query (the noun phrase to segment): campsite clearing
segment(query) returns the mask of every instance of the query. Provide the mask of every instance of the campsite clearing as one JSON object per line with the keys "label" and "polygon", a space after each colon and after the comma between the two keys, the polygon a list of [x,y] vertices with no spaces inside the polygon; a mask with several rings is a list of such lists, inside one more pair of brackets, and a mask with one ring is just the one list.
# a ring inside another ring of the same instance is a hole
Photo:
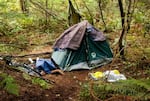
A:
{"label": "campsite clearing", "polygon": [[[49,74],[43,77],[53,81],[54,81],[54,84],[52,84],[52,87],[48,89],[42,89],[39,85],[33,84],[32,84],[31,80],[27,80],[24,78],[23,77],[23,73],[21,72],[17,72],[9,68],[4,71],[6,72],[13,77],[14,77],[17,83],[20,87],[19,86],[20,91],[19,92],[19,96],[17,96],[10,94],[4,90],[1,90],[0,93],[0,101],[4,101],[2,100],[9,101],[11,100],[16,101],[52,101],[79,101],[79,97],[81,85],[86,82],[89,82],[90,80],[88,76],[89,71],[90,72],[99,71],[104,71],[110,68],[106,67],[104,68],[98,68],[91,71],[87,70],[81,70],[69,72],[65,72],[65,75],[53,74]],[[3,64],[1,63],[1,65],[5,65]]]}
{"label": "campsite clearing", "polygon": [[[107,70],[112,70],[114,69],[119,70],[120,73],[125,75],[127,78],[142,79],[149,79],[150,75],[149,69],[150,65],[150,61],[148,56],[149,52],[149,48],[150,42],[149,37],[145,38],[142,37],[140,33],[138,33],[134,35],[129,34],[126,40],[127,40],[128,44],[127,45],[126,54],[127,60],[125,61],[121,60],[118,55],[117,50],[117,45],[114,45],[116,39],[120,33],[118,32],[113,32],[108,35],[107,34],[107,38],[113,51],[113,55],[115,56],[111,64],[108,64],[99,68],[98,66],[97,68],[90,70],[78,70],[69,72],[65,72],[65,74],[63,75],[53,74],[49,74],[43,77],[45,78],[53,81],[54,82],[48,89],[44,89],[39,85],[43,85],[43,83],[39,84],[34,83],[32,79],[29,78],[31,77],[26,77],[25,78],[24,73],[20,72],[8,67],[3,61],[0,61],[0,66],[3,68],[0,68],[0,73],[5,73],[13,77],[19,87],[19,94],[18,96],[11,94],[7,91],[1,87],[0,96],[0,101],[4,101],[2,100],[9,101],[11,100],[16,101],[35,101],[35,100],[39,101],[43,100],[44,101],[81,101],[80,98],[80,94],[82,87],[85,83],[90,83],[91,81],[89,77],[88,78],[88,73],[96,72],[98,71],[103,72]],[[49,34],[44,34],[34,33],[34,36],[40,36],[39,38],[35,38],[29,41],[30,45],[28,46],[21,46],[26,48],[25,49],[19,48],[18,51],[16,47],[11,48],[6,47],[3,48],[2,54],[10,54],[17,55],[32,54],[36,54],[48,52],[52,52],[52,45],[50,44],[45,44],[33,45],[35,44],[33,40],[37,40],[35,42],[42,40],[42,43],[45,43],[49,41],[48,36],[49,38]],[[4,37],[0,37],[0,40],[4,41],[13,41],[13,38],[9,38],[12,40],[8,40],[8,36],[2,36]],[[18,61],[23,62],[28,61],[28,58],[24,57],[20,58],[18,58]],[[120,96],[116,97],[113,97],[113,101],[117,101],[118,99],[121,101],[124,99]],[[40,54],[41,55],[36,57],[40,57],[49,58],[51,57],[49,55],[43,56]],[[25,34],[29,34],[27,38],[28,39],[32,39],[30,38],[31,36],[29,32]],[[132,29],[137,29],[137,26],[135,26]],[[12,86],[8,86],[10,90]],[[134,40],[130,40],[134,37],[135,35]],[[127,96],[128,100],[129,99],[131,98]],[[1,77],[0,80],[4,80]],[[136,31],[138,32],[140,29]],[[131,101],[133,100],[129,100],[127,101]],[[34,59],[36,58],[35,56]],[[85,93],[86,95],[86,90]]]}
{"label": "campsite clearing", "polygon": [[[88,73],[99,71],[103,72],[110,69],[116,69],[118,70],[128,78],[143,79],[149,78],[150,74],[148,71],[150,66],[149,63],[149,58],[144,58],[145,55],[146,57],[146,53],[143,54],[143,51],[135,46],[136,45],[140,47],[145,47],[149,46],[143,43],[145,43],[149,44],[149,40],[147,39],[143,39],[142,36],[138,35],[136,37],[136,41],[129,40],[128,43],[128,47],[129,45],[127,52],[127,61],[122,61],[119,57],[115,58],[115,60],[110,66],[109,64],[101,67],[102,68],[98,68],[90,70],[78,70],[69,72],[65,72],[65,75],[61,75],[55,74],[52,75],[50,74],[43,77],[53,81],[55,83],[50,85],[52,86],[48,89],[44,89],[37,84],[33,84],[31,79],[29,80],[25,79],[22,72],[14,70],[15,69],[8,68],[4,62],[0,61],[0,67],[1,65],[0,71],[4,71],[3,72],[8,74],[13,77],[16,82],[19,86],[19,96],[14,95],[9,93],[5,90],[1,88],[0,95],[0,101],[4,101],[2,100],[9,101],[11,100],[16,101],[35,101],[35,100],[39,101],[43,100],[44,101],[80,101],[79,98],[81,88],[83,84],[91,81],[89,77],[88,78]],[[29,46],[27,50],[21,52],[21,54],[37,54],[47,52],[51,52],[52,50],[50,46],[51,45],[42,45],[44,46],[39,46],[37,47],[33,46]],[[110,38],[115,39],[116,36],[112,33],[111,32],[110,37]],[[29,60],[26,58],[18,58],[23,62]],[[115,99],[120,99],[117,97],[112,100],[113,101],[118,101]],[[113,53],[115,53],[115,47],[113,47]],[[114,40],[109,40],[112,45],[113,41]],[[13,51],[14,55],[18,51]],[[116,33],[116,35],[118,34],[120,33]],[[5,38],[2,39],[5,40]],[[45,57],[50,57],[48,56],[47,56]]]}
{"label": "campsite clearing", "polygon": [[[40,85],[34,84],[33,84],[31,80],[27,80],[23,77],[23,73],[22,72],[14,71],[13,69],[7,68],[6,67],[5,72],[13,77],[16,81],[19,86],[19,96],[17,96],[10,94],[4,90],[1,90],[0,93],[0,101],[4,101],[2,100],[8,101],[12,100],[13,101],[52,101],[80,101],[79,98],[80,91],[81,87],[85,82],[89,82],[91,81],[89,77],[88,78],[88,73],[99,71],[103,71],[101,72],[111,69],[118,69],[121,73],[125,74],[127,78],[131,77],[140,78],[146,78],[149,76],[147,75],[137,74],[137,75],[133,72],[135,72],[133,67],[135,66],[131,67],[129,72],[128,69],[129,68],[119,68],[121,67],[125,67],[126,65],[119,59],[117,59],[112,65],[108,65],[104,67],[98,68],[91,70],[80,70],[68,72],[65,72],[65,75],[53,74],[49,74],[43,77],[53,81],[55,81],[54,82],[49,89],[44,89],[39,86]],[[6,65],[2,62],[0,62],[0,65],[2,66]],[[139,69],[136,70],[137,73],[141,71],[140,67]],[[117,97],[112,100],[113,101],[116,99],[116,101],[118,101],[117,99]],[[42,49],[44,50],[46,47]],[[130,97],[128,98],[129,99],[130,99]],[[123,98],[119,98],[121,99]],[[121,101],[123,100],[119,100]],[[38,51],[37,52],[38,54]]]}

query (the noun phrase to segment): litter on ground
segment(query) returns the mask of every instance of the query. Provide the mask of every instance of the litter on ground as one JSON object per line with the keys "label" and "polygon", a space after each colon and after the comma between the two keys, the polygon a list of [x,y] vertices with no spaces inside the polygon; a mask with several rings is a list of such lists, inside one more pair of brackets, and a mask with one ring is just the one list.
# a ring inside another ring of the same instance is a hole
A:
{"label": "litter on ground", "polygon": [[107,70],[109,71],[101,72],[100,71],[93,73],[89,73],[89,77],[94,80],[107,80],[107,82],[115,82],[120,80],[124,80],[128,79],[124,76],[126,75],[121,74],[118,70]]}

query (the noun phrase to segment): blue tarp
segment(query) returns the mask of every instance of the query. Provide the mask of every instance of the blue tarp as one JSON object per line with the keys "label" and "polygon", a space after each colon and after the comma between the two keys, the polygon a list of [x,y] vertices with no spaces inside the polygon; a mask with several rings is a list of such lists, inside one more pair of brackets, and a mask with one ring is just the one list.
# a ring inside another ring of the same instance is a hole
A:
{"label": "blue tarp", "polygon": [[52,70],[56,69],[55,65],[54,64],[51,60],[52,59],[38,59],[36,62],[36,67],[40,72],[42,70],[49,74],[49,72],[50,74]]}

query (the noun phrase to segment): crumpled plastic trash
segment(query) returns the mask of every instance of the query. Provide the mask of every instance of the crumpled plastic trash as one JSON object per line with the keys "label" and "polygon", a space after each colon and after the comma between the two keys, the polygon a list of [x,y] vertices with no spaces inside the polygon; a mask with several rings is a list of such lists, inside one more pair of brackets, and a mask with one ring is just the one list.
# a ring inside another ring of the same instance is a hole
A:
{"label": "crumpled plastic trash", "polygon": [[117,70],[110,70],[112,71],[108,71],[104,72],[104,74],[108,82],[115,82],[121,80],[126,80],[126,78],[123,74],[119,74],[121,73]]}
{"label": "crumpled plastic trash", "polygon": [[100,72],[100,71],[93,73],[89,73],[89,76],[94,80],[101,80],[106,79],[108,83],[109,82],[115,82],[121,80],[126,80],[126,78],[123,74],[119,74],[121,73],[117,70],[109,70],[111,71]]}
{"label": "crumpled plastic trash", "polygon": [[88,75],[94,80],[98,80],[104,77],[104,76],[103,72],[97,72],[93,73],[89,73]]}

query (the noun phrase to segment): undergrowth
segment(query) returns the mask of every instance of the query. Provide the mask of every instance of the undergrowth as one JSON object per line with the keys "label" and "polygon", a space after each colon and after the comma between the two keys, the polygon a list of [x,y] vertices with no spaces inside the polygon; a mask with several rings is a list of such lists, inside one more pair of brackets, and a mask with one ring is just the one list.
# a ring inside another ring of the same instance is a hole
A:
{"label": "undergrowth", "polygon": [[44,89],[48,89],[52,87],[50,84],[43,80],[39,78],[34,78],[33,80],[32,78],[32,83],[35,84],[39,85],[40,86]]}
{"label": "undergrowth", "polygon": [[48,83],[44,80],[40,79],[42,78],[33,77],[33,79],[30,75],[23,73],[23,78],[26,80],[28,80],[32,82],[32,84],[38,85],[44,89],[48,89],[52,87],[52,85]]}
{"label": "undergrowth", "polygon": [[[19,86],[15,81],[15,79],[11,76],[5,73],[0,73],[0,90],[4,89],[5,90],[9,93],[15,95],[17,95],[18,97],[19,93]],[[52,86],[50,84],[43,80],[39,78],[33,77],[35,78],[31,78],[31,76],[30,76],[26,74],[26,76],[24,73],[23,77],[27,80],[31,80],[32,84],[34,84],[38,85],[44,89],[48,89]]]}
{"label": "undergrowth", "polygon": [[19,95],[19,85],[15,82],[14,78],[9,75],[8,75],[4,73],[0,73],[0,81],[1,79],[0,84],[0,89],[5,89],[8,93],[16,95]]}
{"label": "undergrowth", "polygon": [[94,82],[91,84],[87,83],[83,85],[80,93],[80,97],[81,101],[93,101],[93,99],[97,98],[103,100],[109,99],[110,98],[114,96],[118,96],[123,95],[121,96],[126,96],[130,97],[133,101],[135,100],[142,101],[146,101],[150,100],[150,79],[145,80],[141,80],[129,79],[130,80],[121,81],[113,83],[106,83],[98,82]]}

